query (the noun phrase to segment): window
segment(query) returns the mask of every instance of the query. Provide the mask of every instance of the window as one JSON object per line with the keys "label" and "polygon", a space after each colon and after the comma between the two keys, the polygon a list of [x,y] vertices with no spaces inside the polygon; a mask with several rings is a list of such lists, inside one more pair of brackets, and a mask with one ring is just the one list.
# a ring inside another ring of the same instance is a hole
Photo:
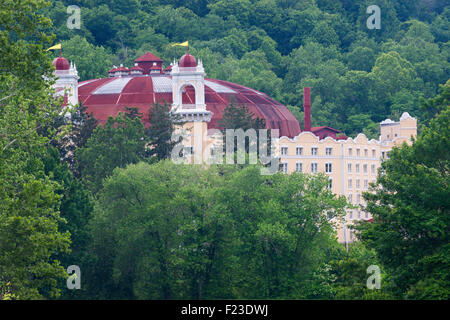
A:
{"label": "window", "polygon": [[332,171],[332,164],[330,163],[326,163],[325,165],[326,173],[331,173]]}
{"label": "window", "polygon": [[332,188],[332,179],[329,179],[327,187],[330,191]]}
{"label": "window", "polygon": [[281,166],[282,172],[286,174],[288,171],[288,164],[286,163],[281,163]]}
{"label": "window", "polygon": [[348,173],[352,173],[352,165],[350,162],[348,165]]}
{"label": "window", "polygon": [[364,189],[368,189],[368,180],[364,180]]}
{"label": "window", "polygon": [[364,149],[364,156],[367,157],[368,155],[368,150],[366,149]]}
{"label": "window", "polygon": [[356,188],[359,189],[360,187],[360,179],[357,179],[356,182]]}
{"label": "window", "polygon": [[358,210],[357,215],[357,219],[360,220],[361,218],[361,211]]}
{"label": "window", "polygon": [[382,152],[382,159],[386,158],[385,157],[385,152]]}
{"label": "window", "polygon": [[360,150],[361,149],[357,148],[356,151],[358,158],[360,155]]}
{"label": "window", "polygon": [[317,155],[318,153],[318,148],[314,147],[312,148],[311,149],[311,154],[313,155]]}
{"label": "window", "polygon": [[352,194],[350,194],[349,193],[348,198],[349,203],[353,203]]}
{"label": "window", "polygon": [[363,170],[364,174],[367,174],[368,172],[368,165],[366,164],[363,165]]}
{"label": "window", "polygon": [[348,188],[351,189],[352,189],[352,179],[349,179],[348,182]]}
{"label": "window", "polygon": [[357,194],[357,204],[359,205],[361,202],[361,195],[359,194]]}
{"label": "window", "polygon": [[352,220],[353,220],[353,211],[350,211],[349,219]]}
{"label": "window", "polygon": [[313,173],[317,173],[318,171],[318,169],[317,171],[318,167],[317,163],[312,163],[311,166],[311,172]]}
{"label": "window", "polygon": [[371,173],[374,174],[375,174],[376,171],[375,164],[372,164],[371,167]]}
{"label": "window", "polygon": [[354,239],[353,233],[352,229],[351,231],[350,229],[349,232],[350,242],[353,242],[353,237]]}
{"label": "window", "polygon": [[356,173],[359,173],[360,171],[360,164],[356,164]]}
{"label": "window", "polygon": [[351,156],[352,156],[352,148],[349,148],[348,151],[348,155]]}
{"label": "window", "polygon": [[288,151],[288,148],[286,147],[282,147],[281,150],[281,154],[283,155],[287,155]]}
{"label": "window", "polygon": [[375,158],[376,156],[376,151],[374,148],[372,151],[372,157]]}
{"label": "window", "polygon": [[302,155],[303,148],[301,147],[297,147],[296,150],[296,155]]}
{"label": "window", "polygon": [[326,148],[326,155],[332,155],[332,148]]}
{"label": "window", "polygon": [[298,172],[302,172],[303,171],[302,168],[302,163],[296,163],[296,171]]}

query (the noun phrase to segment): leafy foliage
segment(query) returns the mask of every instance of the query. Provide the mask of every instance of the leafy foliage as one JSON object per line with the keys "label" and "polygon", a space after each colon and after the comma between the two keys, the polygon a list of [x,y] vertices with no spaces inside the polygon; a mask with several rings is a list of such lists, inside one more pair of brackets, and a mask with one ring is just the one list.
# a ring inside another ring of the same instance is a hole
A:
{"label": "leafy foliage", "polygon": [[58,229],[65,221],[60,215],[60,198],[56,192],[59,185],[46,175],[41,157],[43,148],[57,131],[50,129],[43,136],[38,130],[47,127],[52,129],[52,122],[60,116],[60,101],[53,100],[48,81],[52,81],[52,68],[49,55],[42,49],[50,45],[52,38],[49,34],[50,20],[42,16],[38,11],[48,3],[40,0],[27,0],[18,2],[9,1],[2,3],[0,10],[0,40],[2,44],[0,51],[0,299],[39,299],[59,297],[58,280],[65,278],[65,271],[54,255],[68,251],[70,243],[70,234]]}
{"label": "leafy foliage", "polygon": [[110,117],[107,121],[104,126],[97,126],[88,140],[85,146],[77,149],[76,154],[78,169],[82,176],[83,182],[90,192],[97,193],[101,188],[103,179],[112,174],[113,171],[117,166],[122,168],[131,163],[137,163],[145,158],[146,142],[144,138],[144,134],[145,128],[140,118],[131,116],[120,111],[115,118]]}
{"label": "leafy foliage", "polygon": [[[377,182],[378,186],[373,193],[364,194],[368,202],[367,209],[374,217],[374,223],[358,225],[359,237],[370,248],[375,249],[381,261],[391,275],[396,288],[396,294],[400,297],[419,299],[448,299],[450,294],[449,263],[449,216],[450,200],[449,187],[450,108],[442,96],[427,102],[442,111],[430,121],[429,127],[424,127],[416,142],[411,146],[404,145],[399,148],[394,148],[390,153],[390,159],[384,162]],[[440,106],[438,101],[444,102]]]}
{"label": "leafy foliage", "polygon": [[240,129],[244,130],[253,129],[265,129],[265,123],[264,119],[255,117],[253,113],[249,111],[247,105],[237,106],[233,103],[232,103],[226,107],[223,113],[223,116],[219,123],[219,124],[224,130],[229,129]]}
{"label": "leafy foliage", "polygon": [[326,187],[328,178],[321,176],[286,175],[278,174],[268,179],[260,174],[260,168],[252,165],[240,170],[235,167],[212,167],[206,170],[200,167],[176,165],[168,160],[151,165],[142,163],[115,170],[113,175],[104,182],[92,223],[92,248],[97,260],[97,273],[92,275],[93,287],[104,298],[173,299],[262,298],[332,298],[332,281],[325,270],[319,271],[325,257],[327,248],[334,239],[330,219],[342,215],[346,202],[344,198],[334,196]]}
{"label": "leafy foliage", "polygon": [[146,136],[149,141],[149,147],[147,153],[151,156],[155,155],[159,160],[168,159],[170,158],[172,150],[179,141],[172,141],[172,136],[175,130],[175,125],[182,125],[181,121],[175,114],[170,111],[170,107],[165,102],[164,105],[157,103],[149,110],[150,128],[146,132]]}

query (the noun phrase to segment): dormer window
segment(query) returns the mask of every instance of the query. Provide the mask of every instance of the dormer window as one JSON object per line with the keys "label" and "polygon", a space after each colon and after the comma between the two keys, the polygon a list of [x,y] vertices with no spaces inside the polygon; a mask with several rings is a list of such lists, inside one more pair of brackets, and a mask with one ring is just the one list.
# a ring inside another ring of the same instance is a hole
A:
{"label": "dormer window", "polygon": [[130,74],[133,75],[142,75],[144,71],[141,67],[140,68],[136,62],[135,65],[135,66],[131,68],[130,69]]}

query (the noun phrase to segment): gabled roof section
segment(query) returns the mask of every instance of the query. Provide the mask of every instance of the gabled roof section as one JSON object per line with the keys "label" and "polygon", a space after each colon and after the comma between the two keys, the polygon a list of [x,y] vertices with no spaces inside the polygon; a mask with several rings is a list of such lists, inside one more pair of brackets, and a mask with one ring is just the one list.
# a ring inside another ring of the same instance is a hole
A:
{"label": "gabled roof section", "polygon": [[152,53],[150,52],[146,52],[145,54],[135,60],[135,62],[162,62],[162,60],[158,57]]}

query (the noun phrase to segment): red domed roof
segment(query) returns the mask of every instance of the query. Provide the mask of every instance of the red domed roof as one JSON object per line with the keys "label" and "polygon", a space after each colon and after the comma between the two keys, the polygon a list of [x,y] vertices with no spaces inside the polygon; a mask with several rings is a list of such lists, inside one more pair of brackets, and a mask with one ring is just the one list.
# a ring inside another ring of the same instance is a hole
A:
{"label": "red domed roof", "polygon": [[196,67],[197,65],[196,58],[188,53],[187,53],[180,59],[179,66],[182,67]]}
{"label": "red domed roof", "polygon": [[63,57],[58,57],[53,60],[52,64],[55,66],[56,70],[68,70],[70,69],[70,65],[68,61],[68,60]]}
{"label": "red domed roof", "polygon": [[[148,110],[155,102],[172,104],[172,77],[164,74],[151,74],[153,75],[136,77],[130,76],[98,79],[81,82],[78,90],[80,103],[87,107],[87,112],[92,113],[99,122],[104,124],[110,116],[114,116],[120,111],[125,111],[127,107],[136,107],[143,116],[144,123],[148,126]],[[208,128],[220,128],[219,123],[222,118],[224,109],[232,102],[238,106],[246,105],[250,111],[256,116],[264,119],[268,128],[280,130],[280,136],[295,137],[301,132],[300,123],[285,106],[269,97],[265,94],[241,85],[214,79],[205,79],[205,102],[208,110],[213,113],[212,121],[208,123]],[[190,104],[195,104],[195,90],[188,86],[182,96],[183,103]]]}

